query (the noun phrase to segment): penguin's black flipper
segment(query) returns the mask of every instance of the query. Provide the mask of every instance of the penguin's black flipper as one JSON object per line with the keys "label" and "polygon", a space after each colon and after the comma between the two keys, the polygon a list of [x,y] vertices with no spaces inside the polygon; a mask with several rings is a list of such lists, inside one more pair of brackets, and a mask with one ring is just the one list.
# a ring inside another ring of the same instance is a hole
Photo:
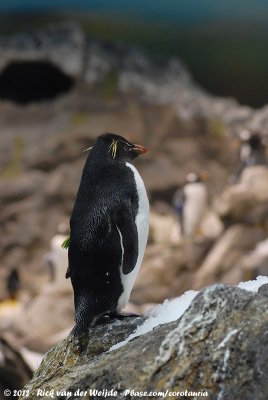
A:
{"label": "penguin's black flipper", "polygon": [[70,278],[71,275],[70,266],[68,266],[65,276],[66,279]]}
{"label": "penguin's black flipper", "polygon": [[120,237],[121,245],[123,249],[123,263],[122,270],[124,274],[130,273],[135,267],[137,261],[138,255],[138,237],[137,226],[136,226],[132,208],[130,202],[124,204],[117,207],[113,210],[113,217],[112,219],[115,224]]}

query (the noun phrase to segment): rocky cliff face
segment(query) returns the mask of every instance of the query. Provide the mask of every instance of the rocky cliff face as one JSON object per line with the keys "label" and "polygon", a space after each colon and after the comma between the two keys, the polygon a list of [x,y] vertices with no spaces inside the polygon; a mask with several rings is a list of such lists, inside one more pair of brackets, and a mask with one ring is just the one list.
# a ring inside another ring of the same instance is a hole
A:
{"label": "rocky cliff face", "polygon": [[7,397],[4,394],[4,390],[7,389],[14,394],[13,398],[18,398],[17,392],[22,389],[27,382],[31,379],[32,375],[32,371],[25,360],[21,354],[20,349],[13,348],[11,344],[2,337],[0,339],[0,355],[1,359],[0,370],[0,399],[3,400]]}
{"label": "rocky cliff face", "polygon": [[[226,117],[225,109],[241,109],[235,102],[212,98],[195,85],[189,74],[178,60],[160,61],[151,59],[138,51],[119,45],[109,45],[86,38],[76,26],[68,25],[61,27],[52,27],[46,31],[0,38],[0,98],[1,145],[0,154],[0,197],[2,206],[0,214],[3,236],[1,252],[1,282],[5,281],[6,271],[18,266],[22,277],[22,286],[27,285],[33,294],[40,292],[40,286],[48,280],[42,266],[42,258],[49,248],[49,242],[61,222],[68,223],[86,155],[81,151],[91,145],[98,134],[107,131],[118,132],[136,142],[141,142],[150,148],[150,155],[137,163],[152,198],[157,198],[156,192],[162,192],[164,200],[168,198],[190,169],[197,169],[206,164],[206,169],[211,172],[211,188],[216,191],[224,180],[231,157],[222,154],[228,145],[225,135],[227,127],[218,118],[214,111],[219,108]],[[68,90],[48,96],[46,90],[51,85],[56,86],[58,74],[62,74],[72,82]],[[38,82],[33,89],[39,89],[34,98],[25,98],[32,93],[29,86],[33,76],[38,76]],[[4,297],[5,290],[2,284],[1,289]],[[5,87],[1,87],[1,82],[5,82]]]}
{"label": "rocky cliff face", "polygon": [[[68,338],[49,351],[32,380],[24,389],[34,398],[38,392],[45,389],[44,399],[48,399],[52,392],[55,399],[80,398],[78,393],[84,392],[83,399],[98,398],[94,395],[90,396],[90,390],[105,390],[114,392],[113,398],[119,399],[124,398],[139,399],[139,392],[167,392],[166,399],[174,398],[174,392],[196,392],[190,397],[196,399],[203,398],[204,393],[211,399],[248,399],[265,400],[268,394],[267,371],[268,360],[267,335],[267,297],[240,289],[221,285],[215,285],[200,292],[180,319],[157,327],[152,331],[136,338],[119,348],[109,351],[113,345],[123,340],[143,322],[142,318],[113,322],[92,328],[80,340]],[[149,398],[145,393],[141,398]],[[22,395],[21,400],[27,397]]]}
{"label": "rocky cliff face", "polygon": [[[20,274],[24,308],[19,318],[12,318],[12,327],[23,342],[39,351],[47,350],[51,341],[46,338],[73,325],[73,301],[71,292],[62,292],[48,287],[49,273],[44,265],[43,256],[49,251],[50,241],[61,222],[68,224],[86,155],[82,151],[93,144],[96,136],[106,131],[114,131],[148,147],[150,151],[143,159],[137,160],[137,166],[143,176],[155,217],[152,221],[150,239],[142,269],[130,299],[137,304],[160,302],[194,287],[198,288],[217,281],[232,283],[255,276],[255,269],[267,273],[267,185],[267,172],[265,167],[251,172],[252,176],[230,188],[227,184],[228,175],[233,171],[235,155],[231,141],[242,128],[258,129],[264,137],[267,133],[267,107],[257,110],[240,106],[235,100],[212,97],[196,84],[180,60],[161,60],[149,57],[137,50],[118,44],[107,44],[86,37],[78,27],[71,24],[59,27],[51,27],[44,31],[0,38],[0,120],[1,126],[0,171],[0,218],[2,235],[0,254],[0,286],[2,299],[6,296],[5,282],[10,269],[17,268]],[[211,199],[211,215],[217,223],[205,225],[202,235],[191,242],[180,241],[178,222],[170,207],[171,198],[176,188],[181,185],[187,172],[205,170],[209,178],[207,183]],[[32,75],[37,76],[39,83],[29,90]],[[43,319],[36,317],[36,309],[43,309]],[[50,313],[56,300],[61,304],[54,313]],[[62,311],[65,316],[64,320],[57,317]],[[61,89],[52,93],[51,87]],[[16,82],[15,86],[8,86],[10,82]],[[11,326],[6,324],[5,331]]]}
{"label": "rocky cliff face", "polygon": [[[13,37],[0,38],[1,63],[0,67],[0,117],[2,133],[0,156],[1,176],[1,219],[4,241],[1,251],[1,264],[9,268],[19,265],[23,277],[26,266],[32,271],[26,282],[36,291],[34,281],[41,266],[40,260],[48,248],[48,243],[60,222],[68,221],[85,158],[82,150],[91,145],[98,134],[105,131],[114,131],[127,136],[131,140],[143,143],[151,149],[147,158],[139,161],[138,165],[152,199],[170,200],[170,194],[183,180],[189,170],[205,169],[210,177],[209,187],[212,193],[218,193],[225,182],[233,161],[233,156],[229,148],[228,136],[245,127],[259,128],[266,134],[267,109],[255,111],[247,107],[241,107],[235,101],[213,97],[206,93],[194,83],[190,75],[179,60],[162,61],[151,59],[140,52],[120,45],[110,45],[87,39],[79,28],[72,24],[60,27],[52,27],[45,31],[29,34],[20,34]],[[50,86],[56,87],[60,73],[71,82],[68,88],[49,97],[46,92],[43,98],[42,91]],[[31,91],[29,85],[33,76],[39,76],[38,98],[25,98]],[[17,104],[23,96],[24,106]],[[1,81],[5,81],[5,87],[1,87]]]}

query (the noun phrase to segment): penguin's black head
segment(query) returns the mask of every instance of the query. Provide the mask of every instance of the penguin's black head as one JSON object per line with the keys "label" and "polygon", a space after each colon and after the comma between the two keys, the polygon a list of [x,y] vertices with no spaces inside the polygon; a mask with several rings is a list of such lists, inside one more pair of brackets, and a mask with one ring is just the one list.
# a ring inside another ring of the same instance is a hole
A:
{"label": "penguin's black head", "polygon": [[263,145],[263,141],[261,137],[257,132],[253,132],[248,130],[244,130],[239,134],[240,140],[243,143],[247,143],[251,148],[255,150],[262,147]]}
{"label": "penguin's black head", "polygon": [[202,172],[192,172],[188,173],[185,180],[185,184],[198,183],[199,183],[207,181],[208,177],[207,173],[204,171],[200,171]]}
{"label": "penguin's black head", "polygon": [[261,138],[258,134],[254,133],[255,134],[252,134],[248,141],[249,144],[252,149],[257,149],[261,147],[262,147],[262,142]]}
{"label": "penguin's black head", "polygon": [[92,149],[92,154],[98,154],[99,157],[104,158],[111,161],[131,161],[139,155],[145,154],[148,150],[146,148],[140,145],[130,143],[130,142],[123,137],[112,133],[105,133],[107,134],[100,135]]}

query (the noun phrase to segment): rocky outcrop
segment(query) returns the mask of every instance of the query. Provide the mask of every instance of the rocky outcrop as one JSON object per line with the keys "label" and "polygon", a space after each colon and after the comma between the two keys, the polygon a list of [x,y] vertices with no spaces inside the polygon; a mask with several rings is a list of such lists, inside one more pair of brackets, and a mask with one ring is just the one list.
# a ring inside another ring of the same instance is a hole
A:
{"label": "rocky outcrop", "polygon": [[14,36],[0,37],[0,71],[13,62],[45,61],[57,66],[63,72],[77,79],[81,76],[83,69],[85,42],[85,37],[75,24],[70,23],[59,26],[52,26],[42,31],[24,33],[20,33]]}
{"label": "rocky outcrop", "polygon": [[[28,333],[26,319],[33,327],[29,341],[37,351],[48,347],[41,341],[42,336],[55,335],[55,329],[64,330],[72,321],[72,294],[52,293],[45,289],[50,277],[42,258],[49,250],[51,238],[55,235],[58,225],[63,222],[68,224],[86,155],[82,151],[93,144],[97,135],[108,130],[127,136],[129,140],[146,145],[151,151],[136,164],[144,179],[152,207],[157,211],[159,201],[170,205],[173,193],[183,182],[186,174],[193,170],[206,170],[208,177],[208,189],[211,199],[218,197],[221,203],[215,212],[209,214],[201,227],[203,237],[189,243],[180,240],[178,222],[170,210],[164,218],[155,212],[151,227],[151,241],[131,299],[135,304],[158,302],[181,293],[190,288],[204,286],[216,280],[232,283],[241,280],[246,257],[254,250],[255,245],[266,238],[267,230],[261,220],[266,220],[266,200],[257,192],[264,189],[247,183],[242,194],[234,185],[220,196],[234,165],[235,155],[230,140],[243,128],[259,129],[263,135],[267,134],[267,107],[257,110],[241,106],[235,100],[212,97],[196,84],[181,61],[177,59],[160,60],[120,44],[108,44],[89,38],[76,25],[68,24],[36,32],[0,38],[0,81],[6,85],[7,81],[2,75],[12,63],[18,68],[26,61],[32,64],[46,62],[71,79],[73,85],[69,91],[48,101],[31,101],[22,106],[4,99],[0,101],[1,144],[0,151],[0,220],[2,237],[0,253],[0,286],[1,300],[7,296],[6,281],[9,271],[17,267],[21,281],[21,290],[28,299],[20,305],[27,308],[25,321],[20,323],[23,337]],[[44,318],[39,329],[33,321],[37,305],[48,315],[53,307],[53,298],[66,304],[57,308],[66,313],[66,320],[57,322],[52,318]],[[260,172],[259,178],[266,181],[267,173]],[[195,273],[200,269],[200,275],[196,284]],[[219,220],[219,216],[225,221],[225,229]],[[43,85],[53,85],[53,79]]]}
{"label": "rocky outcrop", "polygon": [[[11,390],[13,398],[18,398],[19,392],[32,376],[32,370],[26,362],[18,349],[11,345],[5,338],[1,337],[0,340],[0,399],[3,400],[7,397],[11,395]],[[4,395],[4,390],[10,391],[5,397]]]}
{"label": "rocky outcrop", "polygon": [[249,224],[260,224],[267,220],[268,216],[268,168],[261,166],[256,166],[252,167],[249,167],[244,170],[238,184],[228,187],[216,201],[215,208],[219,215],[227,224],[239,222]]}
{"label": "rocky outcrop", "polygon": [[44,30],[35,32],[21,33],[11,36],[0,36],[0,73],[11,64],[28,63],[44,63],[56,68],[65,75],[73,79],[76,83],[81,82],[102,87],[102,94],[112,96],[121,93],[130,94],[148,105],[152,104],[160,106],[173,104],[177,118],[187,124],[193,119],[211,119],[210,129],[224,132],[226,128],[231,126],[236,129],[246,124],[251,128],[258,129],[264,125],[266,118],[266,112],[255,113],[248,107],[239,106],[236,101],[229,99],[222,99],[211,96],[194,83],[185,65],[177,58],[166,60],[147,57],[143,52],[122,44],[103,43],[92,38],[88,39],[79,27],[74,23],[67,23],[57,26],[51,26]]}
{"label": "rocky outcrop", "polygon": [[211,284],[216,280],[228,280],[228,273],[232,275],[229,278],[232,282],[243,280],[243,272],[240,267],[240,260],[244,255],[253,250],[257,243],[264,239],[266,236],[265,230],[260,227],[254,227],[241,224],[234,224],[226,230],[213,246],[196,272],[192,288],[198,288],[206,286],[207,284]]}
{"label": "rocky outcrop", "polygon": [[259,242],[252,251],[245,254],[240,261],[240,267],[244,272],[245,279],[249,279],[256,276],[260,273],[263,275],[267,274],[268,268],[268,239]]}
{"label": "rocky outcrop", "polygon": [[41,352],[45,352],[50,347],[49,342],[55,334],[69,328],[73,325],[74,317],[73,295],[71,291],[63,288],[59,288],[55,285],[47,285],[43,291],[24,307],[16,318],[6,330],[6,332],[11,331],[16,332],[16,336],[19,338],[19,343],[31,350]]}
{"label": "rocky outcrop", "polygon": [[[228,145],[225,126],[214,119],[209,122],[199,108],[192,109],[191,116],[186,117],[186,112],[197,97],[197,92],[202,94],[202,102],[207,98],[207,114],[214,103],[192,80],[190,75],[179,60],[165,60],[152,59],[137,50],[120,45],[109,45],[87,38],[76,25],[63,25],[42,31],[0,38],[0,51],[1,57],[0,76],[12,62],[21,63],[27,60],[32,63],[44,60],[59,69],[73,80],[75,87],[66,94],[55,98],[49,102],[30,102],[22,107],[11,101],[0,100],[0,121],[3,134],[0,151],[0,199],[1,203],[0,218],[3,240],[0,252],[1,263],[0,276],[1,296],[6,297],[5,280],[10,269],[19,268],[22,289],[27,289],[31,296],[39,294],[50,276],[43,266],[43,256],[49,249],[49,243],[61,221],[68,224],[86,155],[82,151],[93,144],[97,135],[109,130],[125,135],[131,140],[148,146],[150,151],[144,160],[137,160],[137,165],[144,179],[150,197],[155,201],[160,193],[166,202],[170,201],[173,192],[183,180],[189,169],[198,169],[206,163],[206,169],[211,176],[211,189],[218,191],[223,183],[232,157],[226,157]],[[176,223],[171,237],[177,241]],[[174,91],[178,90],[178,98],[174,98]],[[52,80],[43,86],[53,84]]]}
{"label": "rocky outcrop", "polygon": [[[120,399],[125,390],[132,390],[136,392],[164,391],[171,392],[208,392],[208,399],[230,399],[245,400],[249,399],[264,400],[268,395],[268,385],[267,381],[268,365],[267,331],[268,321],[267,311],[268,299],[263,295],[251,293],[241,289],[220,285],[215,285],[200,292],[179,320],[158,326],[154,330],[134,339],[123,346],[110,351],[112,345],[121,341],[143,322],[142,318],[120,321],[115,321],[92,328],[78,341],[69,337],[49,351],[32,380],[25,388],[34,397],[38,390],[52,391],[57,399],[68,399],[67,391],[72,392],[74,400],[80,398],[77,390],[87,392],[83,399],[90,399],[90,390],[113,390],[118,393],[113,398]],[[138,398],[138,394],[125,396],[134,399]],[[45,394],[43,398],[48,399],[50,394]],[[169,394],[165,397],[171,399],[173,395]],[[194,398],[203,398],[200,394]],[[141,398],[149,398],[145,395]]]}
{"label": "rocky outcrop", "polygon": [[266,241],[267,237],[268,203],[268,169],[264,166],[253,166],[245,169],[242,174],[238,183],[234,185],[227,187],[219,197],[215,201],[214,207],[215,211],[225,224],[225,229],[216,241],[200,265],[194,277],[193,288],[199,288],[219,280],[232,283],[247,279],[252,279],[261,273],[267,275],[267,246]]}

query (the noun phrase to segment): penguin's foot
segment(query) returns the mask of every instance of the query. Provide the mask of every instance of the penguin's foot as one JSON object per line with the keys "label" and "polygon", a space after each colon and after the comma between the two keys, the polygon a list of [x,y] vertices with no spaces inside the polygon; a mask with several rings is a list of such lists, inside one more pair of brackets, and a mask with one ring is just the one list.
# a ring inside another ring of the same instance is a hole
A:
{"label": "penguin's foot", "polygon": [[109,322],[110,318],[110,314],[108,313],[101,315],[97,318],[96,319],[94,325],[104,324],[108,322]]}
{"label": "penguin's foot", "polygon": [[82,336],[87,333],[88,329],[88,327],[83,325],[76,324],[72,330],[71,331],[69,335],[69,337],[74,336],[72,337],[77,337]]}
{"label": "penguin's foot", "polygon": [[76,323],[76,324],[71,331],[69,335],[70,339],[72,337],[79,339],[78,338],[83,336],[87,334],[89,329],[94,326],[108,323],[113,319],[123,320],[126,318],[135,318],[140,316],[140,315],[133,313],[128,313],[113,311],[115,312],[111,312],[100,315],[98,317],[94,317],[90,322],[89,320],[86,324],[84,320],[83,323]]}
{"label": "penguin's foot", "polygon": [[110,318],[112,318],[122,320],[126,318],[133,317],[131,318],[135,317],[139,317],[140,315],[133,313],[128,313],[120,312],[120,313],[116,311],[111,313],[110,314]]}
{"label": "penguin's foot", "polygon": [[76,324],[72,330],[69,335],[70,336],[78,337],[87,334],[89,329],[94,326],[98,323],[98,317],[94,317],[90,319],[86,319],[80,318],[76,323]]}
{"label": "penguin's foot", "polygon": [[128,313],[123,314],[116,312],[109,312],[102,315],[98,316],[95,320],[94,324],[91,324],[91,326],[95,326],[97,325],[109,323],[111,320],[116,319],[122,320],[127,317],[136,317],[139,315],[131,314],[126,314]]}

